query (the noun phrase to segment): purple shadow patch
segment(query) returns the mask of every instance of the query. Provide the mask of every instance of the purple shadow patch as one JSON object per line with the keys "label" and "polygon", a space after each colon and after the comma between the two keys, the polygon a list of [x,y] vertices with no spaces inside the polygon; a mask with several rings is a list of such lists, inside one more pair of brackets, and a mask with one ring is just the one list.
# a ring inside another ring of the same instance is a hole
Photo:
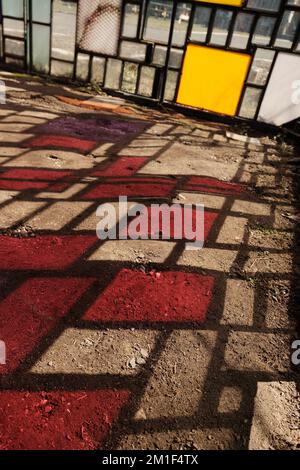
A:
{"label": "purple shadow patch", "polygon": [[37,133],[48,134],[55,134],[66,135],[79,138],[90,139],[100,141],[107,141],[114,142],[124,137],[144,130],[147,124],[143,122],[130,122],[118,119],[107,119],[91,117],[79,117],[67,116],[65,117],[59,118],[45,124],[37,126],[33,131]]}

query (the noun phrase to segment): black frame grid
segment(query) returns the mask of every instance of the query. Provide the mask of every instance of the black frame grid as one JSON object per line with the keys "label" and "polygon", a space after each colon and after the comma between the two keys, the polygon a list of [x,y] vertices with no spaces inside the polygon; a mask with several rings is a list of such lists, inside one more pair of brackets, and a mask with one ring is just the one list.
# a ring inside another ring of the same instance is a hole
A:
{"label": "black frame grid", "polygon": [[[281,0],[278,11],[260,7],[262,0],[256,0],[257,6],[248,5],[248,0],[241,6],[226,5],[196,0],[170,0],[164,3],[169,6],[167,33],[167,40],[153,39],[144,39],[147,26],[147,16],[156,0],[122,0],[120,15],[121,19],[118,34],[118,47],[115,55],[98,53],[79,47],[78,40],[79,10],[77,5],[76,16],[76,35],[74,47],[74,60],[65,60],[54,56],[52,50],[54,0],[51,0],[51,23],[40,23],[32,20],[32,0],[24,0],[25,15],[23,19],[11,17],[23,21],[24,29],[24,68],[31,72],[40,72],[35,70],[32,61],[33,54],[32,29],[36,23],[50,28],[49,75],[53,75],[53,61],[69,64],[72,71],[70,78],[74,80],[89,82],[93,80],[93,67],[98,57],[103,61],[103,77],[98,84],[105,90],[118,95],[126,96],[149,103],[167,103],[183,109],[190,109],[195,112],[203,112],[204,110],[176,104],[186,51],[190,44],[200,45],[221,50],[243,53],[251,56],[251,62],[246,80],[244,84],[236,114],[237,119],[257,120],[260,106],[270,79],[275,62],[279,52],[287,52],[300,54],[300,5],[291,5],[288,0]],[[274,51],[267,78],[263,85],[248,82],[256,51],[262,49]],[[294,36],[289,38],[290,42],[290,48],[276,42],[285,12],[295,12],[298,16],[298,23]],[[260,94],[255,114],[250,118],[239,116],[247,88],[260,89]],[[228,12],[230,18],[228,27],[224,32],[224,43],[214,43],[213,38],[216,16],[221,11]],[[185,19],[185,36],[181,45],[175,44],[173,36],[178,18],[178,8],[185,5],[188,11],[188,19]],[[202,8],[209,9],[210,14],[204,38],[197,41],[192,33],[197,20],[197,14]],[[266,42],[253,41],[258,25],[265,21],[269,22],[268,18],[274,22],[273,29]],[[128,5],[135,8],[137,18],[135,34],[128,35],[124,34],[126,18],[125,12]],[[112,60],[117,60],[120,71],[117,86],[109,87],[108,80],[110,76],[109,67]],[[122,55],[122,46],[125,42],[141,48],[142,52],[140,56]],[[21,40],[21,38],[5,34],[2,27],[3,56],[2,60],[6,64],[7,58],[20,59],[6,51],[5,42],[6,38]],[[126,71],[131,65],[134,76],[132,91],[128,91],[124,85]],[[251,20],[246,29],[235,29],[236,21],[239,14],[247,14],[247,20]],[[151,78],[149,91],[140,93],[143,82],[143,72],[151,69]],[[87,73],[84,80],[77,74],[78,64],[82,54],[86,60]],[[235,31],[245,35],[242,48],[232,43]],[[155,63],[153,54],[160,49],[164,56],[161,63]],[[172,84],[174,90],[169,86],[168,77],[171,72],[177,78]],[[174,64],[175,53],[179,58],[179,63]],[[73,4],[78,4],[78,0],[70,0]],[[206,110],[205,114],[217,115]],[[10,17],[4,15],[3,20]]]}
{"label": "black frame grid", "polygon": [[[28,66],[27,61],[27,30],[26,26],[27,8],[27,0],[23,0],[23,14],[19,16],[6,14],[1,2],[1,9],[2,31],[2,55],[1,59],[3,63],[16,67],[18,66],[18,62],[23,62],[23,68],[27,69]],[[22,23],[23,32],[22,36],[15,34],[6,34],[5,29],[5,24],[7,20],[16,21]],[[6,40],[18,41],[17,42],[23,43],[24,54],[22,55],[12,53],[7,51]]]}

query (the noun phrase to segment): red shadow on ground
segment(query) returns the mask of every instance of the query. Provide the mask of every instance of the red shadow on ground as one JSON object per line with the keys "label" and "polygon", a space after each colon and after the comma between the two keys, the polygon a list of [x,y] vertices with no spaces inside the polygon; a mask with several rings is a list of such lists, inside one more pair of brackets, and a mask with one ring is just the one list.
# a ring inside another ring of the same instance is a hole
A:
{"label": "red shadow on ground", "polygon": [[21,364],[23,360],[27,357],[43,338],[50,334],[61,318],[67,315],[70,309],[95,280],[91,278],[33,278],[26,281],[18,288],[6,297],[0,304],[0,322],[1,340],[5,342],[7,358],[6,365],[0,365],[0,375],[10,373]]}
{"label": "red shadow on ground", "polygon": [[182,272],[167,272],[155,273],[151,275],[134,270],[122,269],[116,277],[84,315],[83,320],[122,322],[126,321],[171,322],[204,322],[211,299],[214,283],[214,277]]}
{"label": "red shadow on ground", "polygon": [[45,149],[54,148],[60,148],[65,150],[67,149],[81,152],[82,153],[87,153],[91,151],[98,145],[97,141],[90,140],[86,140],[73,137],[57,135],[43,135],[41,136],[33,137],[22,144],[23,147],[30,148],[47,148]]}
{"label": "red shadow on ground", "polygon": [[101,448],[111,429],[113,422],[117,419],[122,408],[129,399],[130,393],[126,390],[106,390],[92,391],[79,390],[72,392],[62,391],[40,392],[0,391],[0,450],[93,450]]}
{"label": "red shadow on ground", "polygon": [[196,176],[192,176],[188,180],[183,187],[183,190],[190,191],[195,191],[213,193],[222,195],[227,196],[238,196],[246,193],[247,189],[246,186],[236,183],[226,182],[211,178]]}
{"label": "red shadow on ground", "polygon": [[131,176],[135,174],[145,163],[149,159],[144,157],[120,157],[118,160],[112,163],[106,168],[102,170],[98,170],[92,173],[91,172],[91,176],[107,177],[112,177],[117,176],[115,177]]}
{"label": "red shadow on ground", "polygon": [[38,190],[46,189],[49,185],[49,182],[30,181],[10,180],[0,179],[0,190],[10,190],[19,191],[35,189]]}
{"label": "red shadow on ground", "polygon": [[98,241],[96,236],[75,235],[57,236],[44,235],[31,238],[16,238],[0,236],[0,270],[7,270],[11,271],[18,270],[62,270],[67,268],[88,250],[92,245]]}
{"label": "red shadow on ground", "polygon": [[88,193],[83,196],[83,200],[114,198],[121,196],[134,197],[148,197],[152,198],[159,197],[168,197],[175,186],[177,182],[161,178],[130,178],[122,180],[111,178],[106,182],[99,185],[90,190]]}
{"label": "red shadow on ground", "polygon": [[1,177],[8,179],[12,179],[40,181],[53,181],[58,180],[62,178],[67,177],[72,175],[71,171],[50,170],[30,169],[22,169],[14,168],[1,173]]}

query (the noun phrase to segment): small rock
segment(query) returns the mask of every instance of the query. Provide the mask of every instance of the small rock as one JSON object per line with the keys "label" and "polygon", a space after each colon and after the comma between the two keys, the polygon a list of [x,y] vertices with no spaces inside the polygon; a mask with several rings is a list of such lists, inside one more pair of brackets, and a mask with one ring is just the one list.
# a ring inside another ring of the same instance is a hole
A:
{"label": "small rock", "polygon": [[148,358],[149,354],[147,350],[142,348],[140,351],[142,357],[146,359]]}
{"label": "small rock", "polygon": [[136,412],[136,413],[134,417],[135,420],[146,420],[147,418],[146,414],[143,408],[142,408],[140,409]]}
{"label": "small rock", "polygon": [[259,145],[261,145],[261,143],[259,139],[250,137],[246,135],[242,135],[226,131],[226,136],[231,139],[234,140],[250,144]]}
{"label": "small rock", "polygon": [[143,365],[147,362],[146,361],[143,357],[139,357],[136,359],[136,363],[139,365]]}
{"label": "small rock", "polygon": [[129,367],[133,369],[137,368],[136,367],[136,360],[137,359],[133,358],[128,362]]}

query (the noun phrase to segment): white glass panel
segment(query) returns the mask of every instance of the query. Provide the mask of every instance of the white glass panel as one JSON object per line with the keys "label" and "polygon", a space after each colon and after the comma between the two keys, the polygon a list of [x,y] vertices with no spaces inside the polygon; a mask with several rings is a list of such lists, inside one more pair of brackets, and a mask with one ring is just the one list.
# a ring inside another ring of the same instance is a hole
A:
{"label": "white glass panel", "polygon": [[36,24],[32,24],[32,44],[33,42],[32,51],[32,61],[34,69],[40,72],[49,73],[50,44],[50,27]]}
{"label": "white glass panel", "polygon": [[278,54],[262,104],[259,113],[259,120],[278,126],[296,119],[300,116],[300,80],[299,76],[300,64],[300,56],[296,54],[283,52]]}
{"label": "white glass panel", "polygon": [[23,0],[2,0],[2,11],[4,16],[11,16],[19,18],[22,18],[24,15],[23,4]]}
{"label": "white glass panel", "polygon": [[35,21],[45,23],[50,23],[51,19],[51,1],[49,0],[32,0],[32,20]]}

